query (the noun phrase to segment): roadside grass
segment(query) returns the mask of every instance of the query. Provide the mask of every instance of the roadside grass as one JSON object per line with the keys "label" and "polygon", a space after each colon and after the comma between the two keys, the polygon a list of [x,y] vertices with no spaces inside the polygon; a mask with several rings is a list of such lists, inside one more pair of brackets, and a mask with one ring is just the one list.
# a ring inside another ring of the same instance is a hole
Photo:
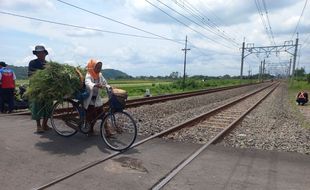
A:
{"label": "roadside grass", "polygon": [[[305,81],[296,81],[296,80],[292,83],[291,81],[289,84],[289,99],[290,103],[294,110],[296,114],[296,116],[301,122],[302,120],[302,126],[306,128],[310,128],[310,119],[305,118],[305,117],[301,111],[301,110],[297,104],[296,106],[296,95],[297,95],[299,91],[303,90],[307,92],[310,96],[310,84],[309,84]],[[310,112],[310,108],[309,101],[305,106],[308,111]]]}
{"label": "roadside grass", "polygon": [[176,93],[186,92],[199,90],[220,87],[229,86],[249,83],[253,83],[258,81],[250,80],[242,80],[241,83],[239,79],[216,79],[204,80],[206,81],[201,80],[187,79],[185,82],[185,86],[183,90],[183,80],[166,81],[162,81],[158,80],[145,82],[136,81],[136,83],[132,83],[132,81],[122,81],[122,83],[117,81],[112,81],[108,83],[114,87],[119,88],[126,90],[131,98],[143,97],[148,88],[153,96],[169,94]]}
{"label": "roadside grass", "polygon": [[[186,79],[185,84],[183,89],[183,79],[173,80],[162,80],[158,79],[152,80],[141,80],[132,79],[128,80],[108,80],[109,84],[114,87],[123,89],[127,91],[130,99],[144,97],[146,90],[148,88],[153,96],[185,92],[214,88],[219,87],[230,86],[249,83],[254,83],[258,81],[254,80],[245,80],[240,81],[239,79],[212,79],[206,80],[190,79]],[[17,86],[23,84],[29,84],[29,80],[17,80]],[[101,91],[103,96],[106,95],[104,91]]]}
{"label": "roadside grass", "polygon": [[29,80],[16,80],[16,86],[18,87],[20,85],[24,85],[28,86],[29,84]]}

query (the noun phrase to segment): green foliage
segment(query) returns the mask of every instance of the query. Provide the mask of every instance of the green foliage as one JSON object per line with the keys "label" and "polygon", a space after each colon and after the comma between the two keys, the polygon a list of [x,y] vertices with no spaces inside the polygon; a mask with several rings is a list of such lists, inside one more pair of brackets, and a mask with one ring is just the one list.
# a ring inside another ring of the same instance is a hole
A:
{"label": "green foliage", "polygon": [[289,89],[294,91],[298,92],[302,90],[304,90],[308,92],[309,94],[310,92],[310,84],[306,81],[302,81],[294,80],[294,81],[290,83]]}
{"label": "green foliage", "polygon": [[16,77],[18,80],[27,79],[28,77],[28,67],[18,66],[9,65],[9,69],[10,67],[14,72],[16,76]]}
{"label": "green foliage", "polygon": [[298,67],[295,71],[295,76],[300,77],[304,77],[305,75],[305,70],[302,66],[299,70]]}
{"label": "green foliage", "polygon": [[[126,90],[131,97],[140,97],[144,96],[146,89],[150,89],[152,96],[174,93],[183,92],[183,80],[179,79],[172,82],[162,81],[157,80],[152,82],[148,80],[147,82],[142,80],[135,80],[136,83],[131,83],[131,80],[125,81],[122,80],[122,83],[117,83],[117,81],[112,81],[112,83],[108,81],[113,87],[117,87]],[[223,86],[237,85],[241,83],[239,79],[208,79],[210,80],[200,79],[198,80],[190,78],[191,79],[186,79],[185,84],[184,91],[191,91],[203,89],[212,88]],[[249,83],[251,80],[244,80],[243,83]]]}
{"label": "green foliage", "polygon": [[299,108],[296,104],[296,95],[302,90],[308,92],[309,95],[310,91],[310,84],[306,81],[299,81],[295,80],[292,82],[290,82],[289,89],[289,100],[292,106],[293,107],[294,107],[297,113],[296,112],[296,117],[302,121],[302,126],[306,128],[310,128],[310,124],[305,117]]}
{"label": "green foliage", "polygon": [[[79,77],[75,70],[75,67],[70,66],[65,64],[61,64],[54,62],[49,62],[44,70],[40,70],[36,71],[34,75],[32,75],[29,81],[30,85],[27,91],[27,95],[30,100],[34,100],[42,102],[46,101],[61,100],[66,96],[71,96],[81,88],[81,82]],[[83,74],[85,77],[85,70]]]}
{"label": "green foliage", "polygon": [[308,74],[307,75],[307,83],[310,84],[310,73]]}

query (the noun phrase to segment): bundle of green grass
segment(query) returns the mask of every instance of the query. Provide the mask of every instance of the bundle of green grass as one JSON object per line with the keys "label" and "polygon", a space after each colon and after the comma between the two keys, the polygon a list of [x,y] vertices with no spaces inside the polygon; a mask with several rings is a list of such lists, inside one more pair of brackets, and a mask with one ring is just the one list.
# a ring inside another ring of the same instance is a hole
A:
{"label": "bundle of green grass", "polygon": [[42,102],[55,101],[62,101],[66,97],[73,97],[75,93],[77,93],[82,87],[83,77],[86,71],[80,68],[78,68],[65,64],[60,64],[56,62],[48,62],[45,69],[36,71],[34,75],[32,75],[30,79],[30,83],[29,87],[27,91],[27,95],[30,100]]}

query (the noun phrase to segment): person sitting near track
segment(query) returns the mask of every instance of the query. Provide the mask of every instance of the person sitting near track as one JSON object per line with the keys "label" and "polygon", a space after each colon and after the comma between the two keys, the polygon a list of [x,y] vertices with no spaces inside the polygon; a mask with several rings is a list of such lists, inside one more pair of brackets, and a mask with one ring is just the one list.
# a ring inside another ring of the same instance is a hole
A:
{"label": "person sitting near track", "polygon": [[299,92],[296,97],[296,101],[298,104],[299,106],[300,104],[303,105],[308,102],[308,96],[307,92],[304,92],[303,90]]}
{"label": "person sitting near track", "polygon": [[[86,110],[86,121],[90,126],[91,128],[89,133],[93,133],[93,128],[95,124],[95,123],[94,119],[98,117],[99,114],[103,112],[103,102],[100,96],[99,89],[104,87],[111,88],[107,83],[107,82],[101,73],[102,66],[102,62],[99,62],[93,59],[90,59],[87,65],[87,73],[85,77],[85,83],[86,89],[89,93],[89,97],[83,101],[83,105]],[[105,128],[107,136],[111,136],[115,134],[114,130],[107,126],[105,126]]]}

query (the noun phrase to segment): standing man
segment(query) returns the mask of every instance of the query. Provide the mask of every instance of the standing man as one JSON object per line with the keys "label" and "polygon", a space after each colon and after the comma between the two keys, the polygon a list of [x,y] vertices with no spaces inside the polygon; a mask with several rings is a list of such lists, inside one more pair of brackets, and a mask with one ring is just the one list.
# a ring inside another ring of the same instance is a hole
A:
{"label": "standing man", "polygon": [[[2,100],[3,102],[2,93],[2,87],[1,86],[2,84],[0,79],[0,110],[2,114],[4,111],[2,107]],[[5,64],[5,62],[0,62],[0,74],[1,74],[3,67]]]}
{"label": "standing man", "polygon": [[[50,103],[36,101],[32,101],[30,105],[30,107],[32,114],[32,119],[37,121],[36,122],[37,128],[36,132],[38,133],[42,133],[50,129],[50,128],[47,124],[49,116],[50,118],[51,108],[53,106],[48,104]],[[41,70],[45,68],[46,61],[45,58],[48,53],[44,46],[38,45],[37,45],[33,51],[33,54],[37,56],[37,59],[30,61],[28,68],[28,77],[31,77],[37,70]],[[42,124],[41,126],[41,119],[43,119]]]}
{"label": "standing man", "polygon": [[12,113],[14,105],[14,98],[15,82],[16,78],[15,74],[12,69],[7,68],[7,64],[4,62],[0,62],[1,67],[2,67],[0,72],[1,90],[0,109],[3,114],[5,112],[4,108],[4,104],[7,103],[8,105],[8,113]]}

